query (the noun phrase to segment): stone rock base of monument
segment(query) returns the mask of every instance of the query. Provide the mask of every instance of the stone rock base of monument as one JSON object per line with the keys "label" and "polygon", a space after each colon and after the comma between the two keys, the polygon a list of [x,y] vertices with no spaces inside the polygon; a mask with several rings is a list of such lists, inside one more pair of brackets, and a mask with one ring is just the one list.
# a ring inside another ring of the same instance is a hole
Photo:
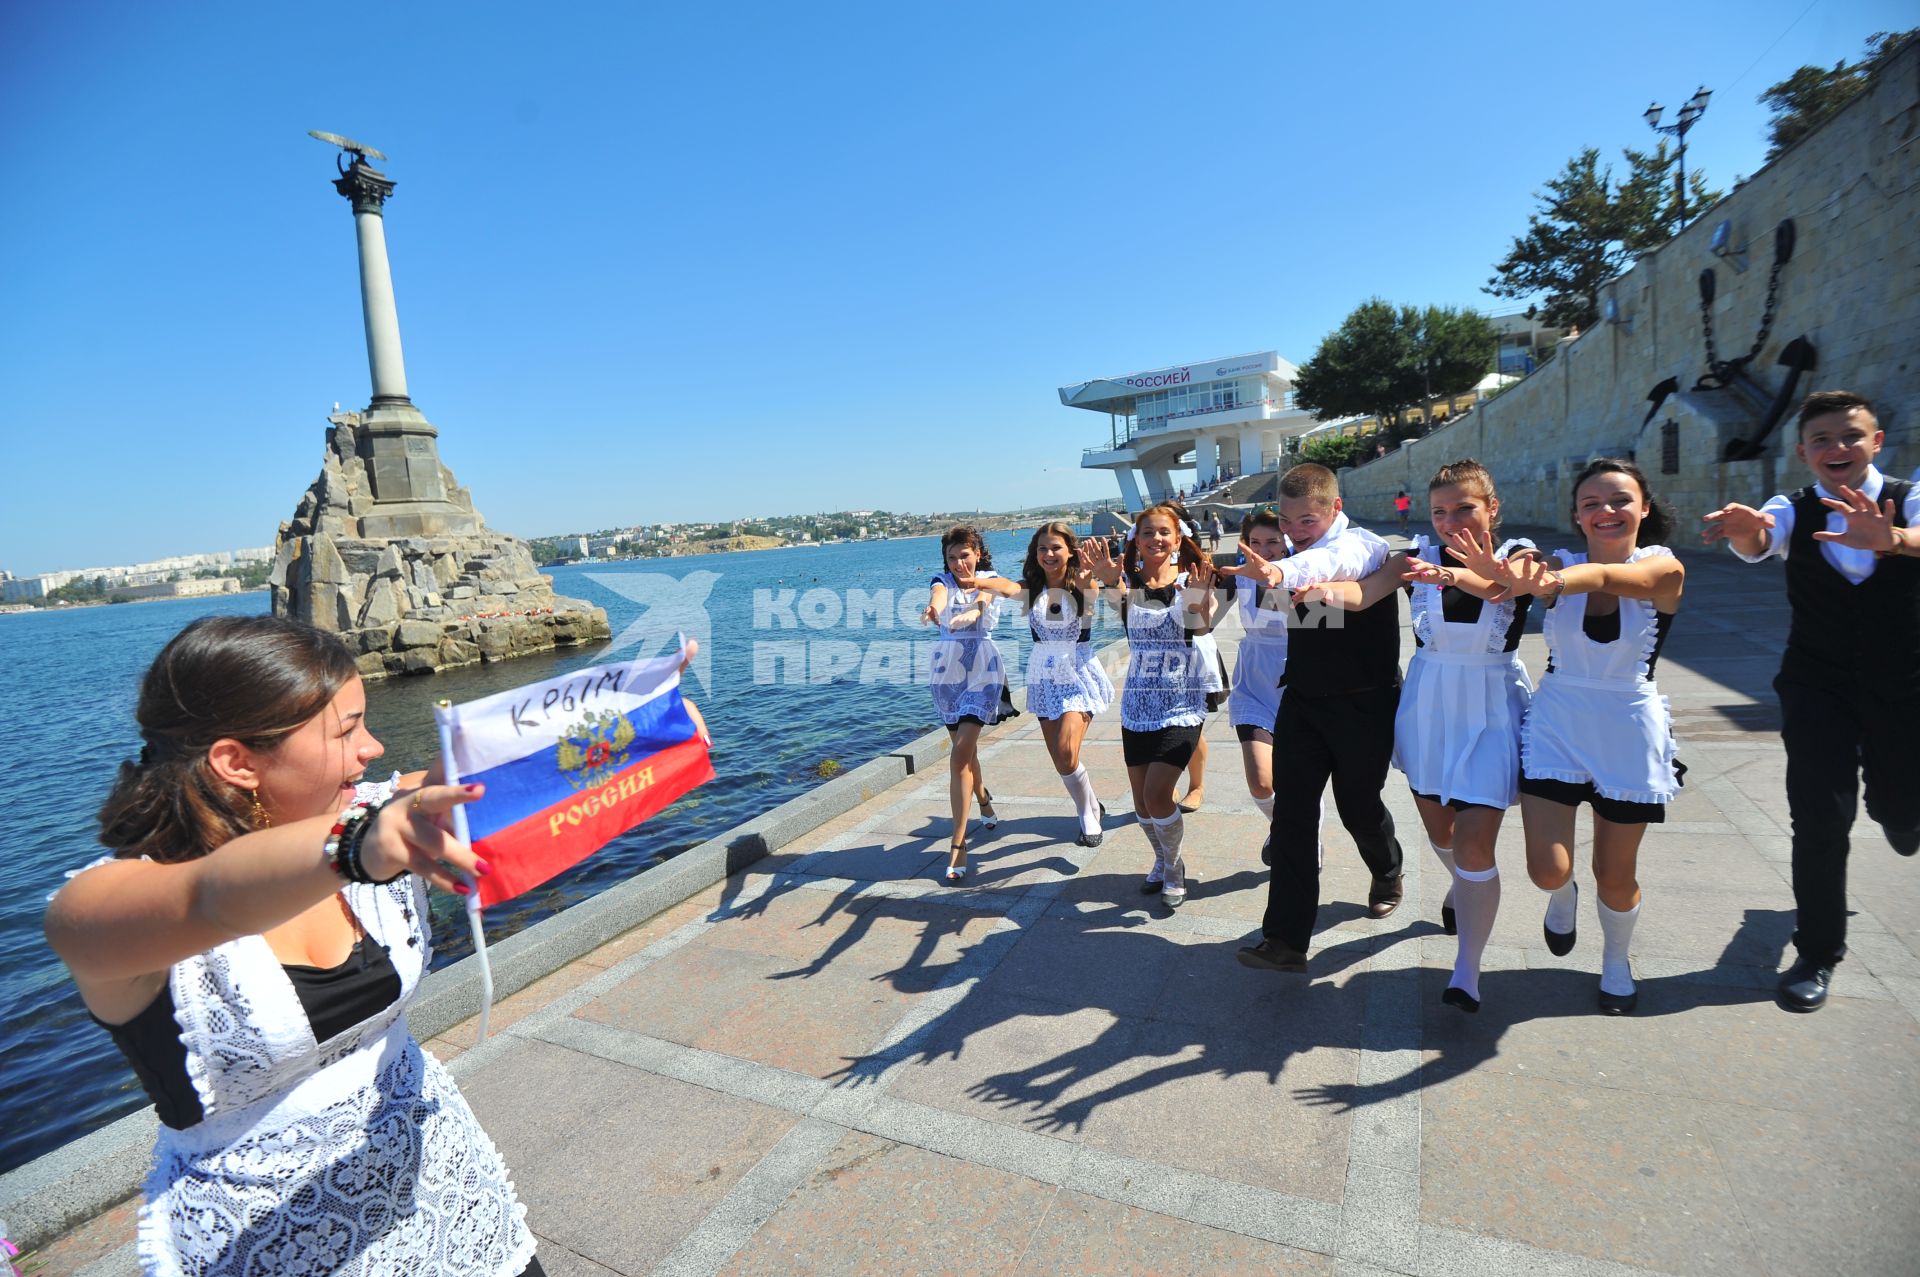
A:
{"label": "stone rock base of monument", "polygon": [[400,537],[363,535],[366,522],[377,522],[380,506],[369,483],[357,413],[336,414],[322,473],[304,495],[294,519],[282,525],[272,580],[274,614],[293,616],[342,635],[355,652],[363,677],[423,673],[610,639],[611,631],[604,609],[553,593],[551,579],[538,571],[528,547],[510,535],[489,529],[433,451],[428,454],[441,482],[432,500],[405,500],[410,519],[430,534]]}

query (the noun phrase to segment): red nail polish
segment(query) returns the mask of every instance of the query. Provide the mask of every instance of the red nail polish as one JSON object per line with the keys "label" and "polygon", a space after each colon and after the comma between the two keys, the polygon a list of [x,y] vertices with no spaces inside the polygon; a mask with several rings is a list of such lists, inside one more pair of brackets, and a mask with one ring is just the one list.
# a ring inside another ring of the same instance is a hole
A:
{"label": "red nail polish", "polygon": [[480,794],[483,790],[483,785],[476,783],[470,783],[463,786],[464,790],[469,793]]}
{"label": "red nail polish", "polygon": [[490,874],[491,870],[490,863],[484,860],[476,860],[476,871],[478,875],[483,876]]}
{"label": "red nail polish", "polygon": [[464,896],[470,894],[471,890],[467,884],[463,882],[456,882],[453,886],[453,890],[456,894]]}

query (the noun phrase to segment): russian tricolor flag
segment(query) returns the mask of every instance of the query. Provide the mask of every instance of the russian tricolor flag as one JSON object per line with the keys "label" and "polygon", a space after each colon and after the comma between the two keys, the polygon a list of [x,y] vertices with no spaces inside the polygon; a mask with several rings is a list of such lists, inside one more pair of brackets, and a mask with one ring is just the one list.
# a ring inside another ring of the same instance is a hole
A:
{"label": "russian tricolor flag", "polygon": [[708,749],[679,692],[683,653],[653,659],[593,667],[457,706],[444,704],[435,708],[448,764],[460,782],[485,784],[484,797],[463,807],[470,844],[492,871],[477,882],[480,904],[496,904],[543,883],[714,776]]}

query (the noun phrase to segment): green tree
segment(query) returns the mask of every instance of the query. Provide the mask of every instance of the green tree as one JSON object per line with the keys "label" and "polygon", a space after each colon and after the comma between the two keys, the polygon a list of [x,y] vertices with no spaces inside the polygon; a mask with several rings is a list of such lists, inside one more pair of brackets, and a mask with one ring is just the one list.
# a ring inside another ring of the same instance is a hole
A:
{"label": "green tree", "polygon": [[1296,402],[1322,420],[1361,415],[1392,423],[1409,406],[1438,397],[1450,397],[1470,390],[1487,372],[1493,361],[1497,337],[1489,319],[1472,309],[1430,306],[1423,309],[1393,305],[1375,296],[1354,309],[1300,369],[1295,385]]}
{"label": "green tree", "polygon": [[[1555,327],[1589,327],[1596,321],[1600,286],[1624,271],[1636,256],[1667,241],[1679,224],[1681,209],[1671,176],[1677,159],[1662,140],[1653,151],[1622,150],[1628,165],[1627,177],[1616,185],[1611,166],[1601,167],[1599,148],[1586,148],[1535,196],[1541,207],[1530,216],[1527,234],[1517,237],[1484,288],[1494,296],[1539,299],[1543,321]],[[1720,198],[1697,169],[1689,175],[1686,214],[1694,215]]]}
{"label": "green tree", "polygon": [[1421,398],[1423,384],[1414,326],[1405,321],[1406,312],[1376,296],[1358,305],[1300,368],[1294,387],[1296,403],[1322,420],[1366,414],[1384,421],[1394,420],[1401,409]]}
{"label": "green tree", "polygon": [[1422,376],[1424,399],[1448,398],[1471,391],[1493,366],[1498,336],[1489,318],[1471,309],[1429,306],[1417,315],[1414,348]]}
{"label": "green tree", "polygon": [[1768,125],[1768,161],[1839,111],[1865,88],[1870,76],[1919,31],[1920,27],[1903,32],[1879,32],[1868,37],[1861,62],[1849,63],[1843,59],[1830,69],[1806,64],[1761,93],[1757,100],[1773,112]]}

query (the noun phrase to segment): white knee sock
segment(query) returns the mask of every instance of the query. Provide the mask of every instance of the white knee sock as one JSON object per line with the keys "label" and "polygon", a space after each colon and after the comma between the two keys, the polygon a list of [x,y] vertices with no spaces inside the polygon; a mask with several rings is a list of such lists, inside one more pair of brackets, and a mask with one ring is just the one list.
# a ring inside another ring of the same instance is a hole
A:
{"label": "white knee sock", "polygon": [[1077,766],[1073,772],[1061,776],[1063,785],[1074,802],[1083,834],[1092,834],[1100,831],[1099,805],[1088,774],[1083,766]]}
{"label": "white knee sock", "polygon": [[1255,797],[1253,800],[1264,818],[1270,823],[1273,817],[1275,801],[1273,794],[1269,792],[1268,797],[1262,798]]}
{"label": "white knee sock", "polygon": [[1624,996],[1635,992],[1629,961],[1630,942],[1640,908],[1638,904],[1628,911],[1617,912],[1596,901],[1603,938],[1603,957],[1600,987],[1604,992]]}
{"label": "white knee sock", "polygon": [[1136,811],[1135,816],[1154,854],[1154,862],[1146,877],[1147,882],[1160,882],[1164,880],[1165,856],[1159,826],[1154,819],[1142,812]]}
{"label": "white knee sock", "polygon": [[1567,882],[1560,888],[1550,892],[1545,918],[1545,927],[1558,934],[1564,934],[1575,930],[1577,925],[1577,889],[1574,878],[1570,876]]}
{"label": "white knee sock", "polygon": [[1483,871],[1455,870],[1454,902],[1458,932],[1458,943],[1456,961],[1449,985],[1463,990],[1477,1001],[1480,997],[1479,984],[1482,955],[1493,928],[1502,891],[1497,869],[1495,865]]}
{"label": "white knee sock", "polygon": [[1172,815],[1158,822],[1158,831],[1162,852],[1162,861],[1164,868],[1165,891],[1170,895],[1177,897],[1184,895],[1186,887],[1183,861],[1180,854],[1184,833],[1183,815],[1176,806]]}
{"label": "white knee sock", "polygon": [[1456,903],[1456,886],[1454,880],[1456,867],[1453,849],[1449,847],[1444,847],[1429,839],[1430,848],[1447,871],[1449,884],[1444,903],[1450,906]]}

